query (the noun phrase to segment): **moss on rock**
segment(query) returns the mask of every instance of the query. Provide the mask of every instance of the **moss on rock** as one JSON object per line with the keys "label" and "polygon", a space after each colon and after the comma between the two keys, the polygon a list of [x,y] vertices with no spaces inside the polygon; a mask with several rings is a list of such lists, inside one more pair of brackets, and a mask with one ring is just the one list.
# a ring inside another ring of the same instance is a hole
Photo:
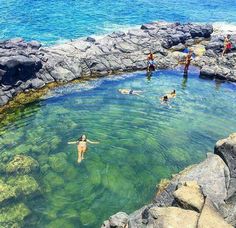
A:
{"label": "moss on rock", "polygon": [[35,179],[32,176],[24,175],[23,176],[11,177],[8,179],[7,184],[11,185],[15,190],[17,196],[27,196],[32,195],[38,193],[39,193],[40,189],[38,184]]}
{"label": "moss on rock", "polygon": [[56,172],[61,172],[65,171],[65,170],[68,166],[68,164],[66,160],[66,154],[64,153],[60,153],[53,155],[49,157],[49,164],[52,170]]}
{"label": "moss on rock", "polygon": [[11,228],[16,226],[22,224],[24,219],[30,214],[30,210],[22,203],[18,203],[18,204],[11,206],[4,207],[0,209],[0,227],[2,227]]}
{"label": "moss on rock", "polygon": [[0,204],[8,200],[16,197],[16,195],[15,188],[12,188],[12,186],[6,184],[2,181],[0,179]]}
{"label": "moss on rock", "polygon": [[39,166],[38,162],[36,160],[29,156],[20,155],[16,155],[13,159],[13,160],[9,162],[6,166],[6,173],[16,173],[27,174],[32,172],[38,168]]}

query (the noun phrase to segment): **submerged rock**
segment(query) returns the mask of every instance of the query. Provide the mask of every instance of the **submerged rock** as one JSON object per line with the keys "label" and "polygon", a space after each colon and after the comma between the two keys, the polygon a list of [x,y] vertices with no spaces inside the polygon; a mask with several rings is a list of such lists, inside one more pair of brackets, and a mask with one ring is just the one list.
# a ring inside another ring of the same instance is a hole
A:
{"label": "submerged rock", "polygon": [[29,209],[22,203],[18,203],[18,204],[11,206],[4,207],[0,208],[0,227],[8,228],[17,227],[21,227],[23,223],[23,220],[31,213]]}
{"label": "submerged rock", "polygon": [[27,174],[32,172],[38,169],[39,167],[39,165],[37,161],[31,157],[30,156],[20,155],[16,155],[13,159],[13,160],[9,162],[6,166],[6,173],[12,174],[10,173],[16,173]]}
{"label": "submerged rock", "polygon": [[15,198],[16,196],[15,188],[14,188],[11,186],[7,184],[0,180],[0,205],[4,202],[5,202],[10,199]]}
{"label": "submerged rock", "polygon": [[12,186],[13,189],[15,189],[15,193],[17,197],[26,196],[32,196],[40,192],[40,189],[38,184],[34,178],[30,176],[26,175],[21,176],[11,177],[7,180],[7,184],[11,186]]}
{"label": "submerged rock", "polygon": [[49,157],[48,162],[49,160],[49,165],[54,172],[61,172],[65,171],[65,170],[68,166],[68,164],[66,158],[66,154],[64,153],[59,153],[54,155],[53,155]]}

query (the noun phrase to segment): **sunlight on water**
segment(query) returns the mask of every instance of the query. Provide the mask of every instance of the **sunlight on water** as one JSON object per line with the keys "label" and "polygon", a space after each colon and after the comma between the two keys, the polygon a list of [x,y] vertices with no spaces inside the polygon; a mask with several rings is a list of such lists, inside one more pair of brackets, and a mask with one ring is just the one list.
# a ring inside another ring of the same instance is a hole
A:
{"label": "sunlight on water", "polygon": [[22,37],[28,40],[37,40],[46,44],[61,43],[76,38],[91,35],[98,35],[140,24],[152,21],[163,20],[173,22],[225,22],[227,23],[232,22],[236,23],[235,5],[235,0],[231,1],[227,0],[211,0],[207,1],[203,0],[179,0],[175,1],[169,0],[155,0],[151,1],[143,0],[119,0],[115,1],[105,0],[101,1],[89,0],[39,0],[35,1],[23,0],[1,0],[0,9],[0,39],[6,39],[18,37]]}
{"label": "sunlight on water", "polygon": [[[118,211],[131,212],[146,203],[150,202],[155,193],[155,187],[161,178],[168,178],[188,165],[198,162],[204,159],[206,152],[213,151],[213,146],[217,140],[235,131],[236,121],[234,114],[236,110],[236,90],[233,84],[221,84],[198,78],[198,71],[193,67],[188,78],[183,77],[181,70],[169,70],[155,72],[151,78],[147,78],[144,72],[93,80],[79,84],[71,84],[51,90],[43,99],[15,112],[15,121],[0,128],[0,146],[1,154],[27,154],[35,158],[40,164],[40,171],[35,177],[38,181],[42,190],[42,196],[25,203],[32,211],[32,215],[26,222],[29,227],[84,227],[99,227],[104,219]],[[99,145],[90,145],[86,158],[79,166],[77,163],[77,153],[75,145],[67,145],[68,141],[75,140],[83,133],[87,134],[89,139],[101,141]],[[176,88],[177,97],[171,101],[169,105],[161,105],[159,99],[163,94]],[[144,91],[142,96],[123,95],[116,92],[120,88],[131,88]]]}

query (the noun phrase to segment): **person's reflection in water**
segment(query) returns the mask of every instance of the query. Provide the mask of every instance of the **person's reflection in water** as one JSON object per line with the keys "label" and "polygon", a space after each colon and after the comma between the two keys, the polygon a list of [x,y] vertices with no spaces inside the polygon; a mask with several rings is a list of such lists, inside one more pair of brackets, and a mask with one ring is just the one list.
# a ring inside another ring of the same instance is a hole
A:
{"label": "person's reflection in water", "polygon": [[146,77],[148,82],[150,82],[152,78],[153,75],[151,71],[149,71],[148,73],[147,71]]}
{"label": "person's reflection in water", "polygon": [[182,83],[182,89],[186,89],[187,85],[188,77],[188,72],[186,71],[184,71]]}
{"label": "person's reflection in water", "polygon": [[221,87],[222,81],[218,80],[215,80],[215,88],[218,92],[219,91]]}

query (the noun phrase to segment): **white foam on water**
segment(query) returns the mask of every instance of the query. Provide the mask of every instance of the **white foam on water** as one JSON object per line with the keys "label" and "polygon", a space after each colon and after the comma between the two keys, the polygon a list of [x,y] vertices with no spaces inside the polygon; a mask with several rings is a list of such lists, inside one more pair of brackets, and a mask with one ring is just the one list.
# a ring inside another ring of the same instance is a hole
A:
{"label": "white foam on water", "polygon": [[214,22],[216,23],[212,23],[214,29],[214,33],[218,34],[221,33],[219,34],[235,33],[236,35],[236,22]]}

